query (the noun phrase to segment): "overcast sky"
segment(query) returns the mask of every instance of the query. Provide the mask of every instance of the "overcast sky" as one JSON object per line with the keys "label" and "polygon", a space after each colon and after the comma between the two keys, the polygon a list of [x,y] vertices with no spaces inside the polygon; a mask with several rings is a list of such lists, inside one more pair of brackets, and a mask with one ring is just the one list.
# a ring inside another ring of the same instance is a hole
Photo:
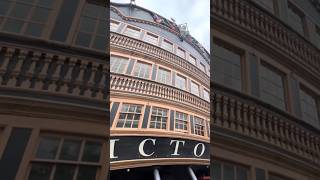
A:
{"label": "overcast sky", "polygon": [[[152,11],[170,20],[172,16],[173,20],[174,18],[177,24],[181,24],[188,23],[188,29],[191,35],[195,38],[205,47],[208,52],[210,52],[210,0],[135,0],[136,5],[143,7]],[[124,3],[130,3],[130,0],[111,0],[111,2]]]}

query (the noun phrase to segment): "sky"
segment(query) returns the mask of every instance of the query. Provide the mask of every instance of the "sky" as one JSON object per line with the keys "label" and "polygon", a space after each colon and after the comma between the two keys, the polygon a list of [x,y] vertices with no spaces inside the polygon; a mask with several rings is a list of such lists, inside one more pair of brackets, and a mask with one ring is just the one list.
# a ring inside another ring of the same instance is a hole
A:
{"label": "sky", "polygon": [[[182,24],[187,23],[190,34],[202,44],[205,49],[210,53],[210,0],[135,0],[135,4],[157,13],[158,14],[170,20],[173,18],[176,22],[176,24]],[[130,0],[111,0],[111,2],[122,3],[130,3]]]}

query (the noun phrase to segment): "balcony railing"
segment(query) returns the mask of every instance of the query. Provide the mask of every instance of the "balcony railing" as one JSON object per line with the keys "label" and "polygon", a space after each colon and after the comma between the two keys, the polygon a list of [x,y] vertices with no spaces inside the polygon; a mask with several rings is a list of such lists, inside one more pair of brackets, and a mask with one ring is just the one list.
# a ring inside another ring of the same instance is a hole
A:
{"label": "balcony railing", "polygon": [[29,92],[33,92],[39,94],[49,94],[64,97],[78,98],[86,100],[92,100],[98,102],[103,102],[103,99],[107,97],[106,90],[106,77],[108,74],[108,65],[107,61],[103,61],[93,58],[78,57],[73,54],[65,54],[34,47],[28,47],[16,45],[4,44],[0,44],[0,89],[2,92],[7,91],[14,92],[12,91]]}
{"label": "balcony railing", "polygon": [[228,89],[216,84],[214,84],[216,96],[213,104],[212,102],[211,116],[214,117],[212,124],[215,128],[211,128],[213,134],[215,129],[221,129],[227,132],[231,132],[236,133],[254,141],[258,140],[263,143],[268,147],[279,148],[288,152],[295,158],[300,157],[310,164],[315,164],[320,165],[320,134],[318,130],[283,112],[283,113],[277,111],[271,106],[256,99],[232,90]]}
{"label": "balcony railing", "polygon": [[129,37],[114,33],[110,33],[110,45],[114,47],[124,48],[134,52],[139,52],[145,54],[154,58],[159,59],[168,64],[174,67],[174,69],[181,69],[187,73],[187,74],[191,74],[194,77],[200,82],[201,82],[206,85],[210,84],[208,75],[203,72],[198,68],[186,60],[179,57],[167,51],[155,46],[149,44],[139,40],[134,39]]}
{"label": "balcony railing", "polygon": [[245,33],[250,37],[261,39],[277,51],[293,56],[296,61],[299,65],[306,65],[308,71],[312,70],[318,77],[320,73],[320,51],[314,46],[309,42],[278,19],[272,16],[264,11],[253,5],[253,3],[248,1],[242,0],[214,0],[212,4],[213,23],[220,20],[232,24],[232,26],[236,26],[237,31],[241,31]]}
{"label": "balcony railing", "polygon": [[110,74],[110,90],[117,92],[123,92],[137,95],[146,95],[155,98],[168,100],[179,104],[181,103],[186,106],[195,108],[202,112],[209,113],[210,107],[210,103],[188,92],[179,89],[155,82],[148,80],[132,77],[126,75]]}

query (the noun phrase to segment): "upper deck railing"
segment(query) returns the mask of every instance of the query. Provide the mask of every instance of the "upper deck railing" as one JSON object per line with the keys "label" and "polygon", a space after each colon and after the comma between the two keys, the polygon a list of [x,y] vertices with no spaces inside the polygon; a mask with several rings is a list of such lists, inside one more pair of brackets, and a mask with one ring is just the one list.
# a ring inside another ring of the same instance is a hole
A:
{"label": "upper deck railing", "polygon": [[309,71],[314,73],[317,78],[320,74],[320,50],[299,34],[290,27],[277,18],[264,11],[251,2],[243,0],[214,0],[212,4],[212,21],[214,25],[218,21],[226,23],[235,28],[237,32],[241,32],[245,36],[258,40],[271,48],[275,51],[287,55],[297,64]]}

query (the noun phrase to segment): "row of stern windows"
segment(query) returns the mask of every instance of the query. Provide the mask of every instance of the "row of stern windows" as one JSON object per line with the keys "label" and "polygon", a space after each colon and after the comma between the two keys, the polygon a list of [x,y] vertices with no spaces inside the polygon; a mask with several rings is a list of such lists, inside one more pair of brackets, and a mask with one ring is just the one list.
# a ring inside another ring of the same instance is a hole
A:
{"label": "row of stern windows", "polygon": [[111,109],[111,116],[116,118],[114,120],[110,120],[114,123],[111,123],[112,129],[133,129],[137,129],[139,128],[151,130],[159,130],[172,131],[180,133],[196,135],[200,136],[209,137],[209,122],[206,118],[202,117],[182,111],[178,110],[172,109],[156,106],[151,106],[142,104],[130,103],[126,103],[112,102]]}
{"label": "row of stern windows", "polygon": [[[6,33],[22,35],[27,37],[71,44],[74,46],[104,52],[106,51],[106,36],[107,30],[106,17],[107,8],[102,5],[99,5],[88,0],[85,0],[85,2],[81,8],[76,8],[80,5],[82,5],[81,1],[42,0],[0,0],[0,31]],[[79,18],[74,15],[79,13]]]}
{"label": "row of stern windows", "polygon": [[[110,30],[114,32],[119,32],[128,36],[138,39],[140,39],[151,44],[158,46],[170,52],[175,54],[180,57],[186,60],[192,64],[198,67],[198,68],[209,76],[210,75],[210,71],[209,66],[207,66],[202,62],[181,47],[169,41],[168,39],[162,38],[154,33],[149,32],[145,30],[132,25],[128,25],[128,24],[111,19],[110,24]],[[123,24],[123,27],[120,25]]]}
{"label": "row of stern windows", "polygon": [[[230,44],[217,39],[213,47],[215,51],[213,55],[213,61],[214,80],[218,83],[237,91],[247,92],[248,91],[246,82],[251,82],[250,93],[271,105],[284,111],[289,111],[289,106],[292,105],[291,111],[306,122],[317,127],[320,127],[319,114],[319,94],[317,94],[317,90],[304,82],[303,80],[296,77],[291,77],[290,73],[286,72],[278,68],[277,65],[272,64],[267,60],[244,52],[244,51]],[[249,58],[245,55],[248,54]],[[291,93],[289,97],[289,92]]]}
{"label": "row of stern windows", "polygon": [[[319,48],[320,48],[320,24],[316,24],[311,22],[313,20],[306,19],[308,18],[303,10],[296,5],[293,1],[289,0],[287,1],[288,7],[287,5],[288,15],[288,25],[290,26],[297,32],[301,35],[309,39],[314,42],[315,45]],[[280,11],[280,4],[281,2],[277,0],[255,0],[256,4],[257,3],[265,9],[274,14],[279,17]],[[307,36],[313,35],[314,33],[314,37],[309,37]],[[318,14],[318,17],[320,17],[320,14]],[[308,3],[312,3],[310,2],[305,2]],[[310,23],[310,25],[307,24]]]}
{"label": "row of stern windows", "polygon": [[107,147],[105,144],[105,140],[101,138],[87,138],[71,135],[41,133],[41,136],[31,140],[36,142],[35,153],[31,154],[32,158],[28,169],[26,180],[61,180],[65,179],[84,180],[96,180],[102,172],[102,168],[105,164],[103,156],[107,156],[102,153],[107,151]]}
{"label": "row of stern windows", "polygon": [[110,72],[120,74],[125,74],[133,76],[140,78],[151,80],[171,86],[173,86],[182,90],[187,91],[207,101],[210,101],[209,90],[203,86],[187,77],[169,68],[154,64],[141,59],[138,60],[127,57],[115,55],[111,55],[110,60]]}
{"label": "row of stern windows", "polygon": [[213,177],[214,180],[295,180],[290,178],[283,175],[266,170],[262,168],[255,167],[251,168],[249,166],[238,164],[232,162],[218,161],[214,161],[213,164],[213,168],[211,168],[212,172],[211,173]]}

